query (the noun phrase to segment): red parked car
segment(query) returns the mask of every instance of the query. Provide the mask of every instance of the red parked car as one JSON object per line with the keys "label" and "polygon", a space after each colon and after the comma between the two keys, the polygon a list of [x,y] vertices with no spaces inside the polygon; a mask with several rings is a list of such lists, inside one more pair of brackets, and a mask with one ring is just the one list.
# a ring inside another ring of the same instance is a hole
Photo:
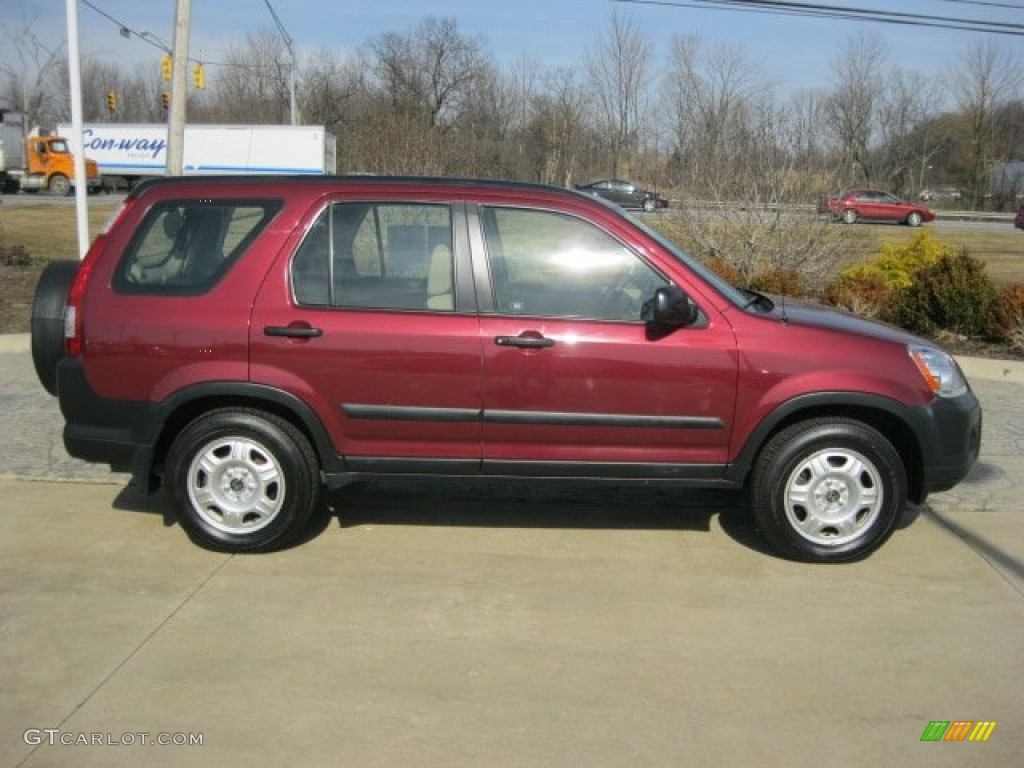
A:
{"label": "red parked car", "polygon": [[169,487],[182,525],[202,545],[230,551],[272,550],[293,541],[322,506],[325,492],[359,479],[432,474],[555,482],[566,479],[748,489],[754,518],[768,540],[789,557],[819,561],[856,560],[878,547],[894,529],[907,499],[918,502],[961,481],[977,458],[981,436],[981,408],[954,359],[930,341],[856,317],[735,288],[622,209],[579,192],[545,186],[500,182],[361,177],[177,177],[139,184],[107,230],[97,237],[83,262],[54,262],[41,275],[32,312],[32,352],[42,384],[59,398],[70,455],[132,471],[140,488]]}
{"label": "red parked car", "polygon": [[905,200],[883,191],[867,189],[844,190],[835,195],[823,198],[819,205],[819,213],[827,214],[848,224],[862,221],[903,223],[915,227],[934,220],[935,216],[934,212],[923,205]]}

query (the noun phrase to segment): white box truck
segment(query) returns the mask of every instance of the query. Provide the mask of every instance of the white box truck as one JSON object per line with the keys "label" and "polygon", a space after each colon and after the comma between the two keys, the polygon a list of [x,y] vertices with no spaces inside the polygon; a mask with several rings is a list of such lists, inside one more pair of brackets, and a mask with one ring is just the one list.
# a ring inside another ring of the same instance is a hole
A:
{"label": "white box truck", "polygon": [[[185,129],[183,155],[183,172],[187,175],[251,175],[274,174],[319,175],[336,173],[336,138],[322,126],[242,125],[188,125]],[[166,124],[87,123],[83,127],[83,141],[87,155],[98,163],[105,187],[112,188],[124,183],[130,186],[142,178],[166,175],[168,129]],[[58,131],[69,137],[72,133],[70,125],[58,125]],[[72,151],[78,151],[72,142]]]}

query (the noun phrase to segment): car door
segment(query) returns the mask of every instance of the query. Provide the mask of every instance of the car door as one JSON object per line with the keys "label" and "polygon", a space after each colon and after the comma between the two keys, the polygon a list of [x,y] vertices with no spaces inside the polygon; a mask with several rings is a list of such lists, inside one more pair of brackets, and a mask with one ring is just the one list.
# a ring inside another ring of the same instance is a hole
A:
{"label": "car door", "polygon": [[479,326],[472,290],[460,291],[458,282],[469,275],[463,204],[440,201],[339,200],[323,207],[283,269],[268,280],[257,301],[252,322],[252,378],[288,390],[314,406],[349,469],[380,471],[416,471],[422,464],[448,460],[452,469],[477,470],[480,461],[481,365]]}
{"label": "car door", "polygon": [[737,362],[733,332],[724,320],[705,314],[695,326],[664,334],[653,332],[641,319],[643,303],[671,278],[606,231],[583,219],[552,211],[488,206],[479,208],[481,267],[489,275],[485,286],[478,285],[482,305],[490,309],[481,316],[484,365],[483,463],[487,471],[586,475],[717,474],[726,460],[736,392]]}
{"label": "car door", "polygon": [[884,220],[892,217],[893,213],[891,206],[887,203],[885,194],[880,192],[870,191],[860,193],[857,197],[857,207],[859,216],[864,219],[879,220]]}

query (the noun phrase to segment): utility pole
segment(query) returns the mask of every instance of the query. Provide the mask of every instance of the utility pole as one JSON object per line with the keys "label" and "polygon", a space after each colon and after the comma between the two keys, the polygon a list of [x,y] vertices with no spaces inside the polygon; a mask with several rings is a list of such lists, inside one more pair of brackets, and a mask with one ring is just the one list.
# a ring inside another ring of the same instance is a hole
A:
{"label": "utility pole", "polygon": [[184,130],[186,122],[187,76],[188,68],[191,0],[176,0],[175,27],[174,31],[171,94],[169,109],[168,125],[167,176],[181,176],[183,171]]}

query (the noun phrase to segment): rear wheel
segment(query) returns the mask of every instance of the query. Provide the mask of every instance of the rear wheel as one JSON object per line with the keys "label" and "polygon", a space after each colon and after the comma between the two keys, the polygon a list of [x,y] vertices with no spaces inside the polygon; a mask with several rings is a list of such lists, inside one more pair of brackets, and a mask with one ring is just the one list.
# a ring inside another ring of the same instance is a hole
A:
{"label": "rear wheel", "polygon": [[847,224],[851,224],[855,223],[858,219],[858,214],[856,210],[852,209],[847,209],[842,212],[841,217],[842,221]]}
{"label": "rear wheel", "polygon": [[848,419],[816,419],[785,428],[767,444],[756,463],[753,486],[754,515],[765,536],[780,552],[799,560],[822,562],[843,562],[863,557],[881,545],[891,533],[906,501],[907,483],[904,465],[899,455],[885,437],[867,425]]}
{"label": "rear wheel", "polygon": [[39,278],[35,291],[30,318],[31,348],[34,366],[41,384],[52,395],[57,395],[57,363],[66,356],[64,313],[68,292],[80,265],[79,261],[56,261],[46,265]]}
{"label": "rear wheel", "polygon": [[283,547],[304,530],[308,521],[321,502],[322,489],[317,458],[307,438],[290,423],[274,415],[253,410],[231,408],[213,411],[194,420],[175,439],[168,454],[167,475],[179,512],[179,521],[198,544],[221,551],[234,552],[266,551]]}

